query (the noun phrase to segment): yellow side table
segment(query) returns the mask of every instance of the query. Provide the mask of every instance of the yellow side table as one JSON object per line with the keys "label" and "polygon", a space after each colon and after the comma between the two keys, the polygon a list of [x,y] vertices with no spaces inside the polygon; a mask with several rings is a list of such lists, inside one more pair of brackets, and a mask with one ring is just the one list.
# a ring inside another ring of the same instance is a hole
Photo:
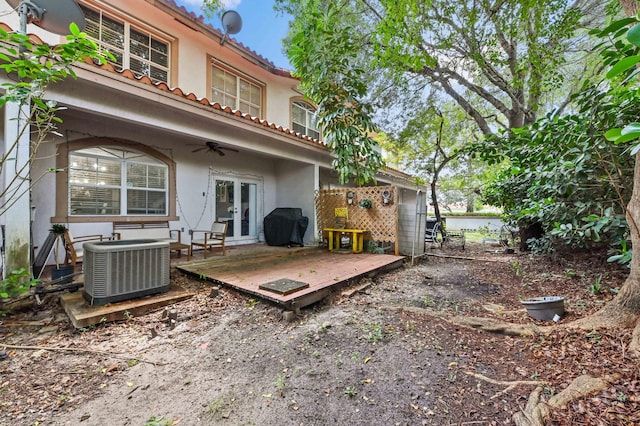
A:
{"label": "yellow side table", "polygon": [[333,251],[340,248],[340,238],[343,233],[351,234],[352,253],[361,253],[363,250],[364,230],[356,229],[334,228],[324,228],[323,230],[328,233],[328,247],[329,251]]}

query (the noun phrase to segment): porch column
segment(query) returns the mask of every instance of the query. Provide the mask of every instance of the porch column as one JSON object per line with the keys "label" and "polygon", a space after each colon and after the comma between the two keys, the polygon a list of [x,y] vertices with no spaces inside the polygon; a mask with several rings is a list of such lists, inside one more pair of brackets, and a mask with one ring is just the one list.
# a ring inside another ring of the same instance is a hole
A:
{"label": "porch column", "polygon": [[[317,218],[319,213],[316,211],[317,205],[314,197],[314,213],[312,222],[314,234],[314,241],[318,244],[319,233],[320,231],[318,227],[318,223]],[[320,167],[317,163],[313,165],[314,181],[314,194],[318,194],[320,189]]]}
{"label": "porch column", "polygon": [[30,227],[31,218],[30,199],[30,130],[29,121],[30,109],[29,105],[21,105],[15,102],[6,102],[4,109],[4,162],[2,166],[2,172],[4,196],[1,203],[2,207],[0,211],[5,227],[5,262],[3,266],[3,277],[7,276],[11,271],[23,268],[31,272]]}

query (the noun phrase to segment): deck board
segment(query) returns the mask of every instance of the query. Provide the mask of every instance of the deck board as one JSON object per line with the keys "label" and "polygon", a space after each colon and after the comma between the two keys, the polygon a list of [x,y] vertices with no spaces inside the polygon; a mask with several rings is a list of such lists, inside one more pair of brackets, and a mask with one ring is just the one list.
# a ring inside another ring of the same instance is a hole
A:
{"label": "deck board", "polygon": [[[289,307],[303,307],[326,297],[329,291],[344,285],[351,280],[373,272],[401,265],[404,257],[384,254],[352,253],[343,253],[329,252],[325,249],[283,250],[270,251],[233,256],[213,256],[176,265],[179,270],[238,290]],[[258,288],[258,286],[281,279],[286,279],[308,283],[309,287],[284,295]]]}

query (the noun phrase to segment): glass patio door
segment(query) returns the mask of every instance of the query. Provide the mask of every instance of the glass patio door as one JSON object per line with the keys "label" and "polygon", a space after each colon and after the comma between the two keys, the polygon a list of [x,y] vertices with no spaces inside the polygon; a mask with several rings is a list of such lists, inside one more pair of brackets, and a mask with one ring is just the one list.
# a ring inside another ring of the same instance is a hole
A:
{"label": "glass patio door", "polygon": [[215,180],[215,186],[216,190],[215,199],[215,213],[216,221],[228,223],[227,232],[228,241],[256,240],[258,236],[257,227],[257,204],[258,184],[254,182],[249,182],[242,179],[234,178],[221,178]]}

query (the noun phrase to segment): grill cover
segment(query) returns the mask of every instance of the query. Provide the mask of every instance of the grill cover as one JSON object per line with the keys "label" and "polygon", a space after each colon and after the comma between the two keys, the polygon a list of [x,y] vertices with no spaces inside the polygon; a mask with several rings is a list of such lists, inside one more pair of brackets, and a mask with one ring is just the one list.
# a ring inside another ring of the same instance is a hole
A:
{"label": "grill cover", "polygon": [[263,222],[264,228],[265,239],[268,245],[273,246],[278,246],[296,244],[303,246],[303,238],[309,223],[308,217],[302,216],[302,212],[301,208],[276,208],[265,217]]}

